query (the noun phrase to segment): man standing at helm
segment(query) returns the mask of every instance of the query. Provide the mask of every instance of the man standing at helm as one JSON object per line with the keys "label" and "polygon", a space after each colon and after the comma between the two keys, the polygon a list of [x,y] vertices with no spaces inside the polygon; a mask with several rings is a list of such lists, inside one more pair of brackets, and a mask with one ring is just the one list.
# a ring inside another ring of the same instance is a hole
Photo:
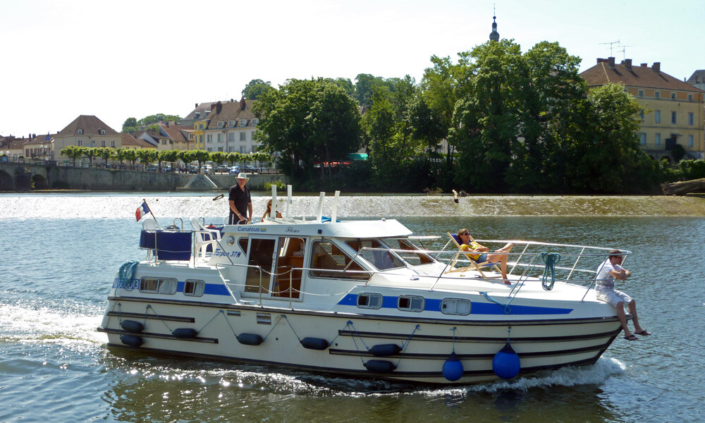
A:
{"label": "man standing at helm", "polygon": [[231,187],[229,191],[229,205],[230,211],[229,220],[229,224],[244,224],[251,223],[253,211],[250,192],[246,185],[248,178],[244,172],[237,175],[237,184]]}

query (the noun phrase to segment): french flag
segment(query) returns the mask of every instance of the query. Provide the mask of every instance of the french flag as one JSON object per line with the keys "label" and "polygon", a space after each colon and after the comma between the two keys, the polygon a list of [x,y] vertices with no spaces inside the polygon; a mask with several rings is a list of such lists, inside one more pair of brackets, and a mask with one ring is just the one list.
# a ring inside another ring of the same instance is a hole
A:
{"label": "french flag", "polygon": [[141,206],[137,208],[136,213],[136,219],[138,223],[140,221],[142,217],[149,213],[149,209],[146,203],[147,202],[143,202]]}

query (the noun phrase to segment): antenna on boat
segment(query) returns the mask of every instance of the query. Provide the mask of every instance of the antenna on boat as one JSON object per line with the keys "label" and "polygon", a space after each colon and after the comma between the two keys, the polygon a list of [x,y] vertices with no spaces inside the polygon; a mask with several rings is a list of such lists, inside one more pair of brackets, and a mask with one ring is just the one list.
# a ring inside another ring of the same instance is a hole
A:
{"label": "antenna on boat", "polygon": [[341,191],[335,191],[335,193],[333,209],[331,217],[331,223],[335,223],[337,220],[337,215],[338,203],[340,192]]}
{"label": "antenna on boat", "polygon": [[290,206],[292,203],[292,185],[287,185],[287,201],[286,206],[285,217],[287,220],[291,220],[290,210]]}
{"label": "antenna on boat", "polygon": [[276,218],[277,214],[277,189],[276,184],[272,184],[271,189],[272,187],[272,209],[269,218],[273,220]]}
{"label": "antenna on boat", "polygon": [[316,221],[319,223],[322,223],[323,207],[323,203],[325,195],[325,192],[320,192],[317,215]]}

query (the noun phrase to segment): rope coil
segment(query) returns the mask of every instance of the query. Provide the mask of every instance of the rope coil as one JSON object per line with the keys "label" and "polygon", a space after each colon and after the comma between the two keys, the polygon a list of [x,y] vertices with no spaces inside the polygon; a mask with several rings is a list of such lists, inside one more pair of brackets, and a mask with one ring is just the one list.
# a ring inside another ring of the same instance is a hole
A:
{"label": "rope coil", "polygon": [[[540,257],[545,263],[544,271],[541,277],[542,286],[544,290],[548,291],[552,290],[555,282],[555,265],[560,262],[561,258],[560,254],[556,253],[551,253],[541,252]],[[550,274],[550,283],[549,280],[549,272]]]}

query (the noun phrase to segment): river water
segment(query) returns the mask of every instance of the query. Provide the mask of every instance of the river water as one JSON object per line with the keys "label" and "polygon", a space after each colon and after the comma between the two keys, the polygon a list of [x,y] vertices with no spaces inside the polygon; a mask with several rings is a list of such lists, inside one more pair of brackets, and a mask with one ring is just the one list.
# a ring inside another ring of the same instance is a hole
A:
{"label": "river water", "polygon": [[[635,276],[618,286],[636,299],[642,324],[655,335],[632,343],[619,338],[595,365],[524,377],[514,381],[452,388],[421,386],[327,376],[278,368],[162,356],[106,347],[107,336],[97,332],[114,273],[124,261],[143,259],[144,253],[137,249],[140,225],[134,222],[134,212],[144,196],[95,194],[91,195],[0,195],[0,422],[149,421],[419,422],[442,421],[523,422],[657,422],[705,421],[705,296],[703,286],[705,279],[705,213],[699,199],[684,199],[680,204],[643,197],[642,205],[651,209],[616,212],[615,198],[570,198],[555,202],[551,216],[543,216],[515,197],[496,197],[486,200],[462,199],[457,208],[449,197],[433,204],[427,197],[344,197],[339,216],[396,217],[418,235],[440,234],[468,226],[476,238],[505,238],[620,247],[634,251],[625,264]],[[212,195],[178,196],[152,193],[147,200],[160,221],[171,223],[174,216],[205,216],[210,223],[222,219],[225,200],[211,201]],[[295,198],[292,210],[313,215],[317,198]],[[255,214],[262,214],[265,198],[256,198]],[[589,216],[576,216],[581,209]]]}

